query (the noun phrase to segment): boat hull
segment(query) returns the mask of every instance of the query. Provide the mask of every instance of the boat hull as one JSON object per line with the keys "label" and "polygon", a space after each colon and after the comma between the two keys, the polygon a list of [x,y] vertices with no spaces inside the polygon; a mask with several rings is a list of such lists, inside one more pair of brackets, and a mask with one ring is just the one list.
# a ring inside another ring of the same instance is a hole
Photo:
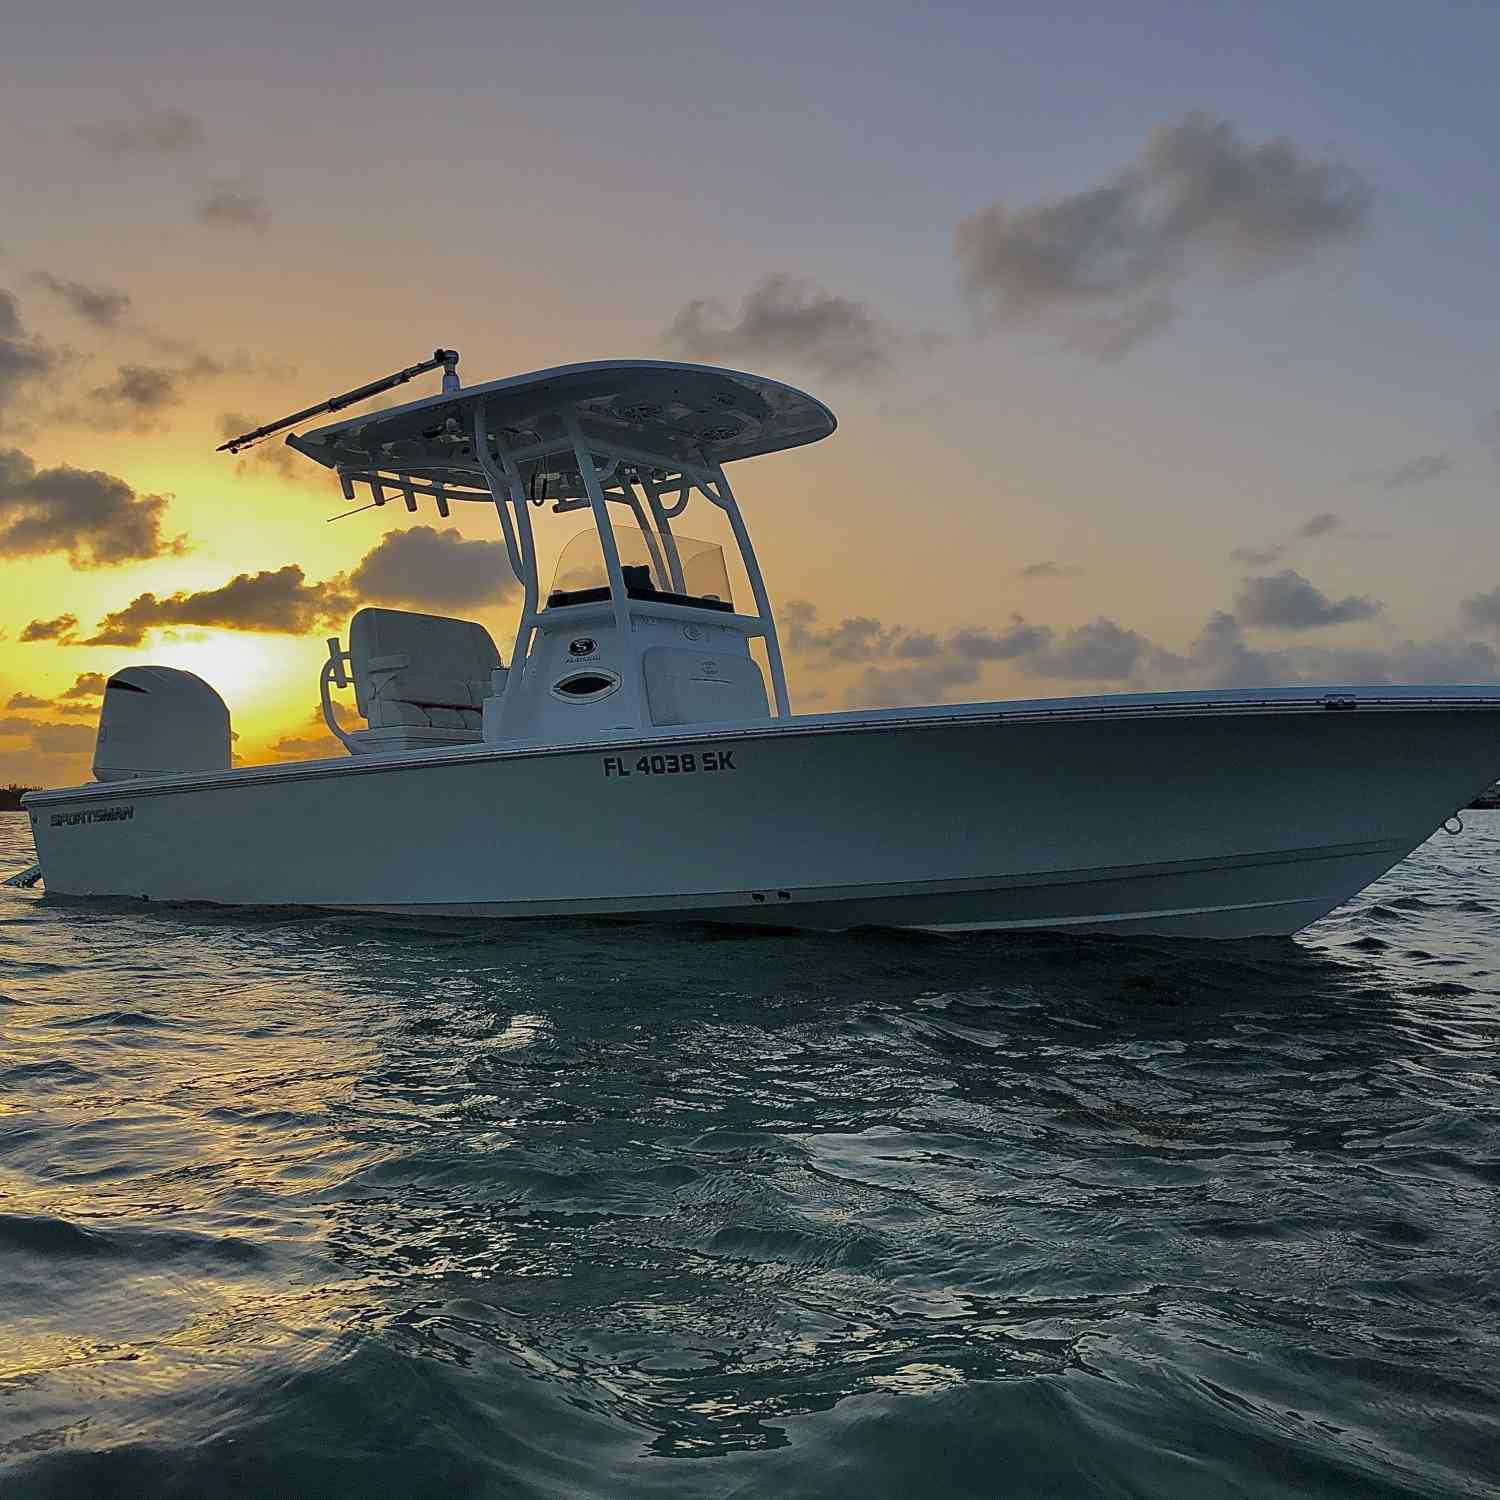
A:
{"label": "boat hull", "polygon": [[1339,697],[1333,710],[1314,697],[1175,695],[848,715],[567,746],[488,747],[96,785],[37,795],[28,801],[49,893],[484,917],[581,915],[715,921],[836,929],[871,924],[952,930],[1054,928],[1226,937],[1291,934],[1349,898],[1410,851],[1500,772],[1500,694]]}

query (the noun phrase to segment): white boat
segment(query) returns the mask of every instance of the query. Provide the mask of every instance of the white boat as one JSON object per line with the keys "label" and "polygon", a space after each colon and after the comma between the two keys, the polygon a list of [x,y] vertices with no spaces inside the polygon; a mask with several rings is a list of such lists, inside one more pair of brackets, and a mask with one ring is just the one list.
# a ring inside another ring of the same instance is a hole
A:
{"label": "white boat", "polygon": [[[1119,695],[816,714],[792,713],[771,601],[725,467],[831,436],[835,417],[814,397],[765,377],[675,362],[582,363],[460,389],[450,354],[442,394],[290,436],[287,443],[381,504],[492,505],[523,602],[507,661],[480,624],[394,610],[362,609],[322,669],[325,718],[348,756],[231,769],[228,714],[216,691],[188,672],[127,667],[108,680],[92,782],[26,798],[49,893],[479,917],[636,917],[840,929],[868,923],[941,930],[1062,928],[1228,937],[1292,933],[1347,900],[1413,849],[1500,773],[1500,691],[1492,687],[1318,688]],[[561,553],[552,589],[541,592],[533,514],[588,521]],[[733,600],[723,548],[687,539],[694,511],[718,519],[749,594]],[[344,728],[330,695],[352,684],[363,728]]]}

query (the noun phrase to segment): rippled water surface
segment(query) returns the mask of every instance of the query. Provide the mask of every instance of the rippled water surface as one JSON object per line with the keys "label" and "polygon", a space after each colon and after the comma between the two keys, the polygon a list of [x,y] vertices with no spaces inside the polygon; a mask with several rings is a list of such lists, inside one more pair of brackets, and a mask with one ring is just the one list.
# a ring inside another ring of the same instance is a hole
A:
{"label": "rippled water surface", "polygon": [[[489,926],[70,902],[0,889],[0,1489],[5,1495],[336,1496],[1493,1495],[1500,1484],[1500,814],[1470,814],[1465,835],[1435,840],[1355,904],[1294,941],[1223,945],[1076,938],[742,935],[714,929],[536,923]],[[0,867],[32,858],[24,816],[0,813]]]}

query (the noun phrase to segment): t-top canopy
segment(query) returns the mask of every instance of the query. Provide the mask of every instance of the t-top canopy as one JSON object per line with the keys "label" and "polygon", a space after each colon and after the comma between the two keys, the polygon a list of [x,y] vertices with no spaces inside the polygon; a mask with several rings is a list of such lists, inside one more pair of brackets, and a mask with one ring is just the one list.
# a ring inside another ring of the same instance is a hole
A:
{"label": "t-top canopy", "polygon": [[288,444],[331,469],[379,468],[420,472],[472,469],[474,408],[481,407],[491,436],[507,435],[506,446],[566,443],[565,422],[574,415],[585,435],[607,447],[611,442],[689,464],[719,464],[803,445],[830,436],[837,424],[831,410],[809,395],[772,379],[715,367],[663,361],[601,361],[562,366],[478,385],[343,421],[286,439]]}

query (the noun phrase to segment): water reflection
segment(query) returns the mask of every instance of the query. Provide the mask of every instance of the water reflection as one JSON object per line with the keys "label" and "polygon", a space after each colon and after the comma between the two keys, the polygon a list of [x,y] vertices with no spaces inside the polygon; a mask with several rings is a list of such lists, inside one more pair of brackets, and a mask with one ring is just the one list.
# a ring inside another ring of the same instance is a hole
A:
{"label": "water reflection", "polygon": [[[1208,1444],[1227,1481],[1273,1452],[1321,1480],[1475,1481],[1492,1376],[1475,1356],[1475,1257],[1489,1242],[1497,1126],[1471,1103],[1497,1039],[1487,877],[1500,841],[1485,833],[1460,864],[1430,851],[1306,941],[1223,946],[1124,940],[795,935],[583,923],[470,924],[71,903],[19,892],[0,909],[6,1037],[0,1129],[0,1274],[27,1289],[0,1337],[11,1397],[0,1430],[16,1459],[50,1454],[66,1475],[71,1451],[146,1441],[166,1467],[136,1476],[166,1486],[255,1476],[254,1434],[304,1486],[352,1494],[362,1475],[445,1474],[452,1487],[616,1493],[669,1484],[652,1462],[773,1463],[781,1450],[849,1452],[847,1425],[895,1408],[943,1449],[962,1443],[976,1469],[949,1474],[958,1492],[996,1467],[1123,1463],[1120,1431],[1178,1434],[1128,1461],[1159,1492],[1187,1481],[1182,1455]],[[1391,1401],[1410,1414],[1400,1427],[1366,1431],[1365,1412]],[[1022,1415],[1055,1435],[1036,1449],[1016,1433]]]}

